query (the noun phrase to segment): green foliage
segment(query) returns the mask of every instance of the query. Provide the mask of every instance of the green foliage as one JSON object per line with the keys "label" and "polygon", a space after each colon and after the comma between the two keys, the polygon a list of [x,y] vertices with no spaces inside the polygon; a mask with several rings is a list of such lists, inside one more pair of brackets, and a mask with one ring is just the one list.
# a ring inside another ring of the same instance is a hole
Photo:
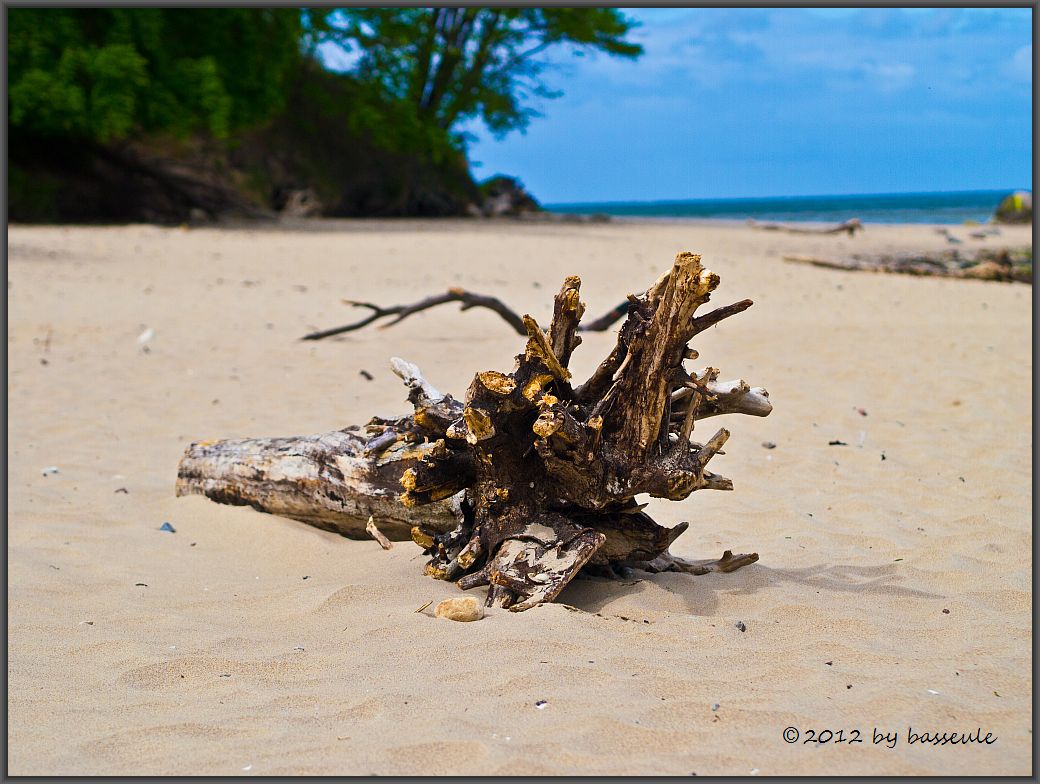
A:
{"label": "green foliage", "polygon": [[341,216],[373,215],[386,216],[460,214],[467,203],[480,201],[465,156],[453,143],[450,134],[434,125],[420,121],[406,100],[389,100],[372,85],[313,66],[298,81],[285,109],[268,127],[245,136],[237,161],[255,172],[265,168],[269,184],[291,188],[314,187],[325,207],[326,214]]}
{"label": "green foliage", "polygon": [[202,128],[219,137],[265,119],[282,104],[292,66],[299,61],[300,13],[292,9],[126,9],[10,8],[8,14],[9,121],[12,130],[39,136],[111,142],[143,131],[182,135]]}
{"label": "green foliage", "polygon": [[[384,8],[380,9],[130,8],[8,8],[8,89],[11,215],[17,220],[182,218],[195,195],[175,184],[180,175],[163,180],[164,159],[190,158],[209,167],[211,175],[261,203],[277,203],[279,192],[314,186],[331,215],[457,215],[481,198],[469,172],[460,123],[479,116],[498,135],[524,128],[534,114],[533,99],[558,95],[542,79],[548,49],[596,52],[632,58],[643,50],[626,38],[635,24],[613,8]],[[319,66],[316,47],[330,41],[353,54],[354,66],[346,73],[332,73]],[[148,175],[113,143],[133,138],[135,154],[154,158]],[[171,137],[190,141],[171,145]]]}
{"label": "green foliage", "polygon": [[615,8],[349,8],[312,12],[311,23],[317,39],[337,44],[357,58],[356,75],[363,82],[376,85],[387,99],[407,101],[419,119],[448,131],[467,118],[480,117],[492,131],[500,135],[525,127],[536,112],[528,105],[531,99],[558,96],[540,78],[549,63],[540,55],[551,47],[568,47],[579,53],[599,51],[616,56],[636,58],[643,48],[625,38],[635,25]]}

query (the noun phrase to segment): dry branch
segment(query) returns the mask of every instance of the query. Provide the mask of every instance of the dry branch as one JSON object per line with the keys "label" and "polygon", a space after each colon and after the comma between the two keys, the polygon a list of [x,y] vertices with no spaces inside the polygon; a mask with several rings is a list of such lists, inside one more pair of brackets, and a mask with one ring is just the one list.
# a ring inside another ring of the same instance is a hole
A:
{"label": "dry branch", "polygon": [[[453,287],[443,294],[431,296],[411,304],[385,307],[373,303],[353,300],[344,300],[345,304],[368,309],[371,313],[359,321],[350,324],[310,333],[300,339],[305,340],[318,340],[360,329],[382,318],[394,317],[379,327],[386,328],[395,324],[414,314],[436,306],[460,301],[462,311],[477,307],[487,308],[496,313],[520,335],[527,335],[523,318],[496,297],[478,294],[461,288]],[[579,326],[578,331],[605,331],[627,313],[628,305],[626,301],[585,325]]]}
{"label": "dry branch", "polygon": [[407,530],[428,556],[425,573],[468,589],[488,585],[487,601],[519,611],[555,598],[582,568],[610,575],[619,567],[690,572],[729,571],[758,560],[756,554],[734,555],[728,550],[719,560],[691,562],[670,555],[668,548],[688,523],[667,530],[655,523],[635,497],[643,494],[680,501],[698,489],[732,490],[732,481],[707,469],[731,434],[721,427],[700,443],[692,438],[697,421],[729,412],[765,416],[772,410],[766,391],[740,380],[719,382],[717,368],[689,371],[683,363],[698,356],[688,342],[704,330],[750,307],[749,299],[696,316],[720,282],[718,276],[702,268],[699,255],[684,253],[644,295],[629,297],[614,350],[586,382],[575,388],[567,365],[578,344],[583,307],[578,277],[568,277],[554,301],[553,317],[546,331],[528,314],[519,319],[528,341],[511,374],[485,370],[474,377],[461,403],[431,387],[415,365],[395,358],[390,363],[409,388],[412,416],[370,420],[363,433],[354,428],[313,437],[194,443],[188,449],[179,469],[178,494],[202,493],[220,502],[245,504],[355,536],[365,536],[364,520],[373,514],[393,539]]}

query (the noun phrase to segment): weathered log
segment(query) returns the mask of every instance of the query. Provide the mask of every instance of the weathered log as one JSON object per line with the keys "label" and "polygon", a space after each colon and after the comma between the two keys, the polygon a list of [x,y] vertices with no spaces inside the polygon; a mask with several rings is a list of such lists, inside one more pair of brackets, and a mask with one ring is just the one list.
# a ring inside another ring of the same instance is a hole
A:
{"label": "weathered log", "polygon": [[375,519],[385,535],[392,540],[410,540],[412,527],[420,524],[439,533],[453,529],[458,523],[452,503],[457,507],[462,498],[429,505],[421,510],[407,507],[400,502],[402,473],[419,462],[418,456],[426,447],[397,441],[378,457],[365,451],[370,440],[356,430],[348,429],[317,435],[286,438],[203,441],[190,444],[181,460],[176,487],[177,496],[200,494],[220,503],[250,506],[254,509],[294,519],[356,539],[371,539],[365,527],[370,516]]}
{"label": "weathered log", "polygon": [[706,469],[731,435],[722,427],[701,444],[691,439],[698,420],[731,412],[763,416],[772,411],[767,392],[741,381],[719,382],[716,368],[688,372],[682,363],[698,356],[688,344],[697,334],[752,305],[749,299],[696,316],[718,285],[718,276],[702,268],[699,256],[685,252],[643,296],[630,296],[615,348],[584,385],[574,388],[569,368],[585,307],[579,298],[580,279],[568,277],[555,300],[552,320],[545,332],[529,314],[521,318],[528,341],[511,374],[488,370],[475,375],[462,404],[430,386],[416,366],[395,358],[391,366],[410,388],[412,416],[369,421],[363,438],[357,428],[306,438],[192,443],[180,465],[178,493],[200,492],[220,502],[240,503],[360,537],[370,513],[391,538],[400,538],[406,526],[429,558],[424,571],[435,578],[455,580],[462,589],[488,585],[487,601],[519,611],[555,598],[582,568],[613,575],[615,568],[689,572],[730,571],[757,560],[757,554],[734,555],[728,550],[720,560],[691,562],[672,556],[667,549],[688,523],[666,530],[651,519],[635,497],[644,494],[679,501],[698,489],[732,489],[732,481]]}
{"label": "weathered log", "polygon": [[783,261],[839,270],[933,276],[996,281],[1032,283],[1032,248],[984,248],[965,252],[949,249],[939,252],[913,252],[893,254],[856,254],[838,259],[799,255],[784,255]]}
{"label": "weathered log", "polygon": [[862,222],[856,217],[831,226],[818,227],[812,226],[774,223],[761,223],[749,218],[747,223],[750,227],[763,230],[780,231],[799,234],[836,234],[845,233],[853,237],[855,232],[864,230]]}

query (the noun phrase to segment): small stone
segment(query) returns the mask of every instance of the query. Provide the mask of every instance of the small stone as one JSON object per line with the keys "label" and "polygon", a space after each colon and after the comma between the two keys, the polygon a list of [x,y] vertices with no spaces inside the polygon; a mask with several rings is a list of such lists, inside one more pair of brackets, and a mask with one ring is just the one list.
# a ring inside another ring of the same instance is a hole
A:
{"label": "small stone", "polygon": [[943,614],[950,614],[950,610],[946,608],[945,608],[941,610]]}
{"label": "small stone", "polygon": [[464,597],[443,600],[436,607],[434,613],[436,617],[465,622],[480,620],[484,615],[483,608],[474,597]]}
{"label": "small stone", "polygon": [[711,709],[713,712],[718,710],[720,706],[719,703],[716,703],[712,704]]}
{"label": "small stone", "polygon": [[172,533],[176,533],[176,529],[168,522],[164,522],[158,530]]}
{"label": "small stone", "polygon": [[766,441],[761,444],[763,448],[771,450],[775,448],[776,444],[770,441]]}
{"label": "small stone", "polygon": [[745,633],[747,628],[743,621],[739,621],[737,622],[736,622],[735,626],[738,630]]}
{"label": "small stone", "polygon": [[548,702],[545,700],[536,701],[534,705],[537,709],[542,710],[548,706]]}
{"label": "small stone", "polygon": [[58,467],[54,466],[49,466],[42,469],[42,475],[46,476],[59,473]]}

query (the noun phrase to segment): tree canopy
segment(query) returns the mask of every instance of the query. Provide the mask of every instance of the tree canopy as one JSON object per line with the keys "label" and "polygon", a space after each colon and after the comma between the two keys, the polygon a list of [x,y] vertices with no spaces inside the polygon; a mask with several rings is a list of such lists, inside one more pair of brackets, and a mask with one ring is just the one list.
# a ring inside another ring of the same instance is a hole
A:
{"label": "tree canopy", "polygon": [[12,128],[37,135],[78,138],[106,142],[142,132],[168,132],[179,134],[203,128],[219,138],[263,119],[281,106],[286,90],[286,79],[299,55],[301,27],[298,9],[128,9],[11,8],[8,13],[9,119]]}
{"label": "tree canopy", "polygon": [[599,51],[615,56],[633,58],[642,54],[642,47],[625,38],[636,24],[614,8],[348,8],[312,12],[310,19],[318,40],[335,43],[357,58],[354,72],[359,79],[378,84],[389,98],[408,101],[423,120],[447,131],[465,119],[479,117],[498,135],[524,128],[537,113],[530,103],[532,98],[558,96],[541,78],[548,64],[542,54],[551,47],[568,46],[579,53]]}
{"label": "tree canopy", "polygon": [[[278,209],[284,192],[313,188],[328,215],[462,215],[482,199],[468,164],[463,123],[479,118],[498,136],[523,127],[536,115],[537,99],[558,95],[547,81],[551,51],[636,58],[643,50],[628,37],[635,23],[613,8],[73,8],[9,8],[8,23],[9,200],[15,219],[57,219],[62,216],[183,220],[193,207],[217,215],[219,203],[249,203]],[[348,55],[349,68],[330,69],[321,53],[338,47]]]}

